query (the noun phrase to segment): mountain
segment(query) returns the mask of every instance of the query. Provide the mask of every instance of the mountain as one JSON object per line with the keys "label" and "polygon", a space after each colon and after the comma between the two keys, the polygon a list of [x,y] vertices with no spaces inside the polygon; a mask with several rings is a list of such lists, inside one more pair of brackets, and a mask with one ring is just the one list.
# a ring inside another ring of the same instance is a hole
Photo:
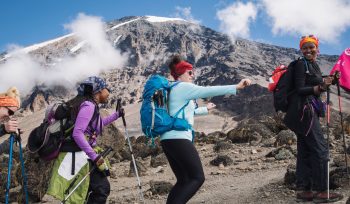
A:
{"label": "mountain", "polygon": [[[221,97],[210,99],[218,105],[218,116],[224,112],[238,119],[273,113],[271,94],[266,91],[267,80],[273,69],[280,64],[288,64],[300,56],[299,50],[241,39],[233,43],[229,40],[228,36],[209,28],[176,18],[167,18],[151,16],[131,16],[108,22],[106,31],[108,39],[113,46],[130,55],[127,65],[122,69],[116,69],[101,74],[113,88],[110,101],[107,107],[111,107],[118,97],[122,97],[124,104],[135,104],[141,101],[142,88],[149,75],[157,73],[168,74],[167,61],[172,54],[180,54],[195,66],[196,84],[203,85],[221,85],[237,83],[241,78],[250,77],[256,84],[241,92],[239,96]],[[25,48],[25,50],[49,68],[65,56],[73,56],[84,51],[85,43],[77,41],[73,33],[56,39],[38,44]],[[43,98],[48,101],[74,94],[75,90],[69,91],[55,87],[55,91],[37,87],[24,103],[31,110],[38,109],[30,107],[38,94]],[[328,73],[339,56],[319,55],[318,62],[323,72]],[[12,56],[5,54],[0,58],[0,62]],[[349,105],[347,100],[344,105]]]}

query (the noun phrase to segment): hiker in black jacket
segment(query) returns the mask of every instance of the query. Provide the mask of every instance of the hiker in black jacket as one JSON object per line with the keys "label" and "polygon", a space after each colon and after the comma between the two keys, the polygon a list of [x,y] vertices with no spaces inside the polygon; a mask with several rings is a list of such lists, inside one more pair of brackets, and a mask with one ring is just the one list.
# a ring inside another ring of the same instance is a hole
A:
{"label": "hiker in black jacket", "polygon": [[331,75],[322,79],[322,73],[316,61],[319,51],[318,47],[319,41],[314,35],[303,36],[300,42],[300,48],[303,55],[303,58],[293,62],[293,75],[292,73],[293,91],[288,100],[288,109],[283,122],[297,135],[297,167],[296,171],[297,181],[297,187],[298,191],[297,196],[298,201],[330,202],[334,202],[343,198],[340,194],[334,193],[329,193],[329,201],[327,198],[327,164],[329,151],[327,142],[323,135],[319,119],[319,117],[325,117],[325,105],[321,99],[321,94],[327,90],[332,83],[333,79]]}

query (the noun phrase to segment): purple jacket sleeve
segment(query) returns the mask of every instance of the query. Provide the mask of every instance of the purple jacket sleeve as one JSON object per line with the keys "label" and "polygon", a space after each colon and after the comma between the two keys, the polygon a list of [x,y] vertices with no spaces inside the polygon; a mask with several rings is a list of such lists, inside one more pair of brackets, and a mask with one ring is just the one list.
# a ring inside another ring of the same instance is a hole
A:
{"label": "purple jacket sleeve", "polygon": [[119,118],[119,112],[116,112],[102,119],[103,126],[107,126],[108,125]]}
{"label": "purple jacket sleeve", "polygon": [[92,161],[94,161],[98,156],[86,139],[84,134],[93,115],[95,109],[95,105],[92,102],[86,101],[81,104],[79,112],[76,119],[75,126],[73,132],[73,137],[78,146],[85,152]]}

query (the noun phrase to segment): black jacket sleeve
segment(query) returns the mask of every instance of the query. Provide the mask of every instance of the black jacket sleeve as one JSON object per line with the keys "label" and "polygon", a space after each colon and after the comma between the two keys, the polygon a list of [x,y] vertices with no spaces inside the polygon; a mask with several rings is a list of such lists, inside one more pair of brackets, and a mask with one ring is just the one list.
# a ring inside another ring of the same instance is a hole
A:
{"label": "black jacket sleeve", "polygon": [[296,90],[298,95],[306,96],[307,95],[313,95],[314,93],[314,91],[313,86],[306,86],[305,83],[306,73],[305,75],[306,69],[303,61],[299,60],[295,65],[294,70],[294,82]]}
{"label": "black jacket sleeve", "polygon": [[4,124],[1,124],[0,127],[0,136],[2,136],[8,133],[6,132]]}

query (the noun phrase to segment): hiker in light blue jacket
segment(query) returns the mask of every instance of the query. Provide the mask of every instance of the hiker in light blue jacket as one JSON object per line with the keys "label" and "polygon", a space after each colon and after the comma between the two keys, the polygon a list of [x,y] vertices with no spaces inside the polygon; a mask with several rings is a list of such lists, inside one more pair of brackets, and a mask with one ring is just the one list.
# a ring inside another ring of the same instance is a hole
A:
{"label": "hiker in light blue jacket", "polygon": [[[167,204],[177,203],[175,204],[185,203],[192,198],[204,182],[205,179],[201,162],[199,155],[193,143],[192,130],[184,131],[180,131],[172,130],[161,135],[161,146],[177,179],[176,183],[169,193],[167,200]],[[198,86],[192,83],[194,78],[194,71],[192,65],[185,61],[182,61],[179,56],[174,56],[169,65],[170,71],[174,79],[181,82],[171,90],[169,97],[169,112],[173,117],[185,104],[189,103],[184,109],[183,113],[180,113],[178,117],[186,119],[193,128],[194,116],[196,114],[208,114],[209,110],[215,108],[215,104],[209,102],[206,107],[196,107],[195,99],[204,98],[222,95],[231,94],[235,95],[237,90],[245,87],[251,84],[250,79],[242,79],[237,85],[215,86],[207,86],[209,87]]]}

